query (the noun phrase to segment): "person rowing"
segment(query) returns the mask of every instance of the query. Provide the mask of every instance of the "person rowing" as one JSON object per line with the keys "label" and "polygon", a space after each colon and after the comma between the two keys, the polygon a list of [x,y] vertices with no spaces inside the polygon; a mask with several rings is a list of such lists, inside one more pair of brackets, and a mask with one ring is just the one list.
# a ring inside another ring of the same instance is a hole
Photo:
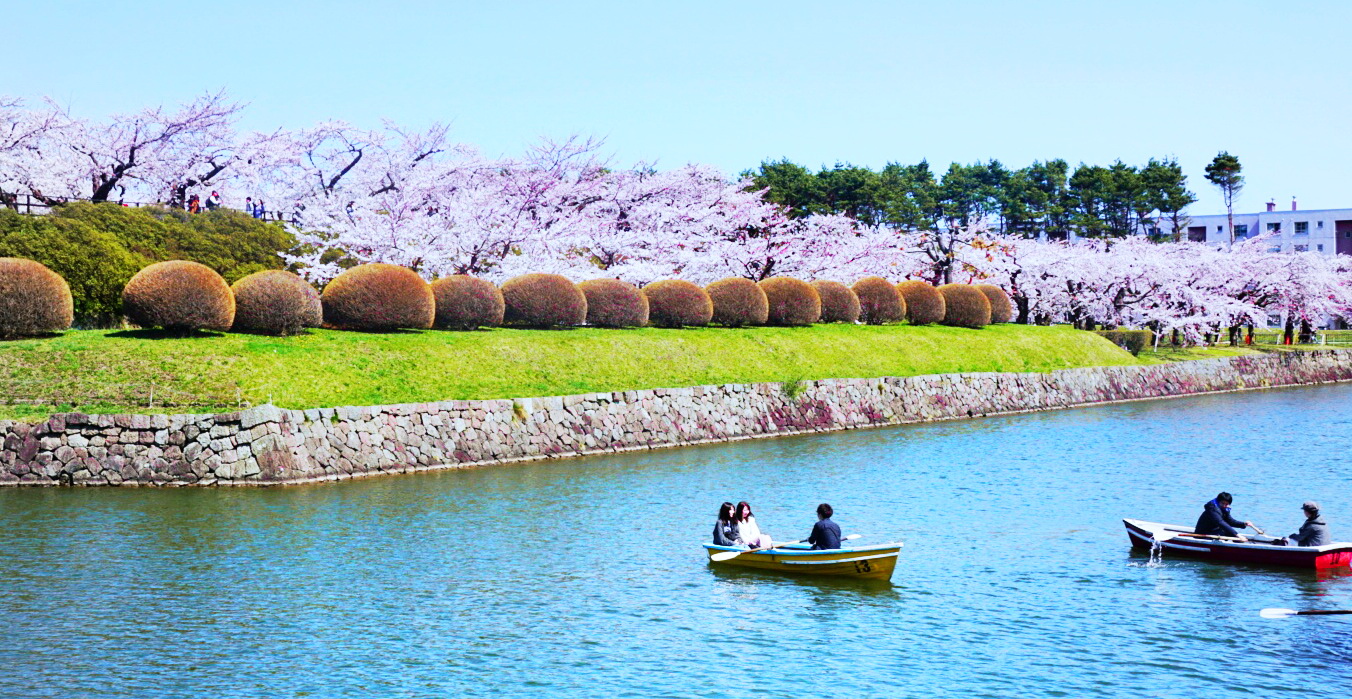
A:
{"label": "person rowing", "polygon": [[1301,506],[1306,519],[1298,531],[1280,541],[1284,544],[1288,543],[1297,546],[1323,546],[1331,543],[1326,524],[1321,516],[1318,503],[1311,501],[1307,501]]}
{"label": "person rowing", "polygon": [[823,503],[818,505],[816,512],[819,519],[814,525],[811,533],[807,540],[813,550],[841,549],[841,528],[832,520],[833,510],[829,504]]}
{"label": "person rowing", "polygon": [[1194,529],[1195,534],[1201,535],[1233,537],[1243,541],[1248,541],[1238,530],[1254,526],[1251,522],[1238,520],[1231,515],[1232,494],[1225,492],[1221,492],[1212,500],[1205,504],[1203,513],[1199,517]]}

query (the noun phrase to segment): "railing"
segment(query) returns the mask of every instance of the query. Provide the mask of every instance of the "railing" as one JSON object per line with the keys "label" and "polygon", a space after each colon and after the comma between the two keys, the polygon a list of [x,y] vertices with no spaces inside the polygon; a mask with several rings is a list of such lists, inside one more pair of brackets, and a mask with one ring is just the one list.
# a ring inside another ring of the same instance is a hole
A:
{"label": "railing", "polygon": [[216,389],[189,389],[161,385],[149,382],[125,383],[92,381],[74,388],[53,386],[48,382],[39,382],[17,378],[0,381],[0,406],[35,406],[52,407],[60,411],[78,410],[82,406],[134,406],[145,409],[184,412],[228,411],[247,409],[255,404],[244,395],[253,396],[264,391],[262,387],[252,388],[234,387],[233,394]]}
{"label": "railing", "polygon": [[[1352,346],[1352,330],[1321,330],[1313,332],[1309,342],[1303,344],[1312,344],[1343,347]],[[1264,331],[1255,331],[1253,345],[1283,345],[1285,335],[1282,330],[1270,330]],[[1297,331],[1294,335],[1295,342],[1299,343],[1302,335]],[[1228,345],[1226,338],[1222,337],[1220,345]]]}
{"label": "railing", "polygon": [[[76,198],[52,197],[41,200],[25,193],[24,195],[15,195],[12,201],[4,202],[4,206],[20,213],[31,215],[49,214],[53,206],[66,203],[93,200]],[[261,220],[283,222],[296,224],[299,220],[295,212],[265,211],[260,215],[254,212],[222,206],[218,208],[240,211]],[[121,200],[108,200],[109,203],[132,208],[152,206],[183,210],[187,207],[175,206],[161,202],[140,202]],[[202,211],[208,210],[203,206]]]}

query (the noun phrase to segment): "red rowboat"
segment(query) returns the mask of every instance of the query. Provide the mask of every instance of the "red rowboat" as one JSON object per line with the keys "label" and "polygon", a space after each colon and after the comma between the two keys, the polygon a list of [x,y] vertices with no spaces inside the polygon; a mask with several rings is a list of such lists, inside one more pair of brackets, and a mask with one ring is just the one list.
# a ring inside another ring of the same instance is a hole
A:
{"label": "red rowboat", "polygon": [[1220,562],[1287,566],[1309,569],[1323,569],[1352,565],[1352,542],[1337,542],[1318,547],[1284,546],[1272,546],[1273,537],[1261,536],[1249,537],[1247,542],[1241,542],[1237,538],[1197,535],[1193,527],[1150,522],[1132,519],[1123,519],[1133,547],[1148,550],[1158,545],[1164,552],[1189,556]]}

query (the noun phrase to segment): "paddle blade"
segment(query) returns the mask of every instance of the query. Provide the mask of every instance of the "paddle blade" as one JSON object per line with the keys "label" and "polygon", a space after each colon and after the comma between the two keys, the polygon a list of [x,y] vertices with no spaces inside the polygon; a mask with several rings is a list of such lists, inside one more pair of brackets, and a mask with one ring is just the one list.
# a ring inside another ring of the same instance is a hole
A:
{"label": "paddle blade", "polygon": [[1296,615],[1298,614],[1297,610],[1278,608],[1267,608],[1260,611],[1260,616],[1263,618],[1272,619],[1285,618]]}
{"label": "paddle blade", "polygon": [[710,560],[714,562],[721,562],[733,559],[745,552],[743,551],[724,551],[716,553],[710,555]]}

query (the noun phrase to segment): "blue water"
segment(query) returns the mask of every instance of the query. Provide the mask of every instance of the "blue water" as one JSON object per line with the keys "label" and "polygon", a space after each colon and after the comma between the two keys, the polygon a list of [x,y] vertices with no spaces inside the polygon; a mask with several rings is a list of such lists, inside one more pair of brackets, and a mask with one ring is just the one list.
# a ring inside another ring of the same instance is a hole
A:
{"label": "blue water", "polygon": [[[1321,500],[1336,539],[1352,539],[1351,386],[1336,386],[1207,397],[279,489],[64,489],[0,490],[0,697],[136,696],[278,697],[603,696],[638,697],[942,696],[1287,697],[1344,696],[1352,687],[1352,618],[1259,619],[1263,607],[1352,608],[1352,575],[1223,566],[1166,557],[1161,567],[1129,549],[1121,517],[1189,523],[1219,489],[1236,493],[1235,513],[1277,534],[1295,531],[1304,499]],[[787,578],[709,568],[697,543],[707,537],[717,505],[724,500],[750,499],[765,530],[780,539],[806,536],[816,503],[830,501],[845,532],[865,534],[860,543],[902,540],[906,544],[891,584]]]}

